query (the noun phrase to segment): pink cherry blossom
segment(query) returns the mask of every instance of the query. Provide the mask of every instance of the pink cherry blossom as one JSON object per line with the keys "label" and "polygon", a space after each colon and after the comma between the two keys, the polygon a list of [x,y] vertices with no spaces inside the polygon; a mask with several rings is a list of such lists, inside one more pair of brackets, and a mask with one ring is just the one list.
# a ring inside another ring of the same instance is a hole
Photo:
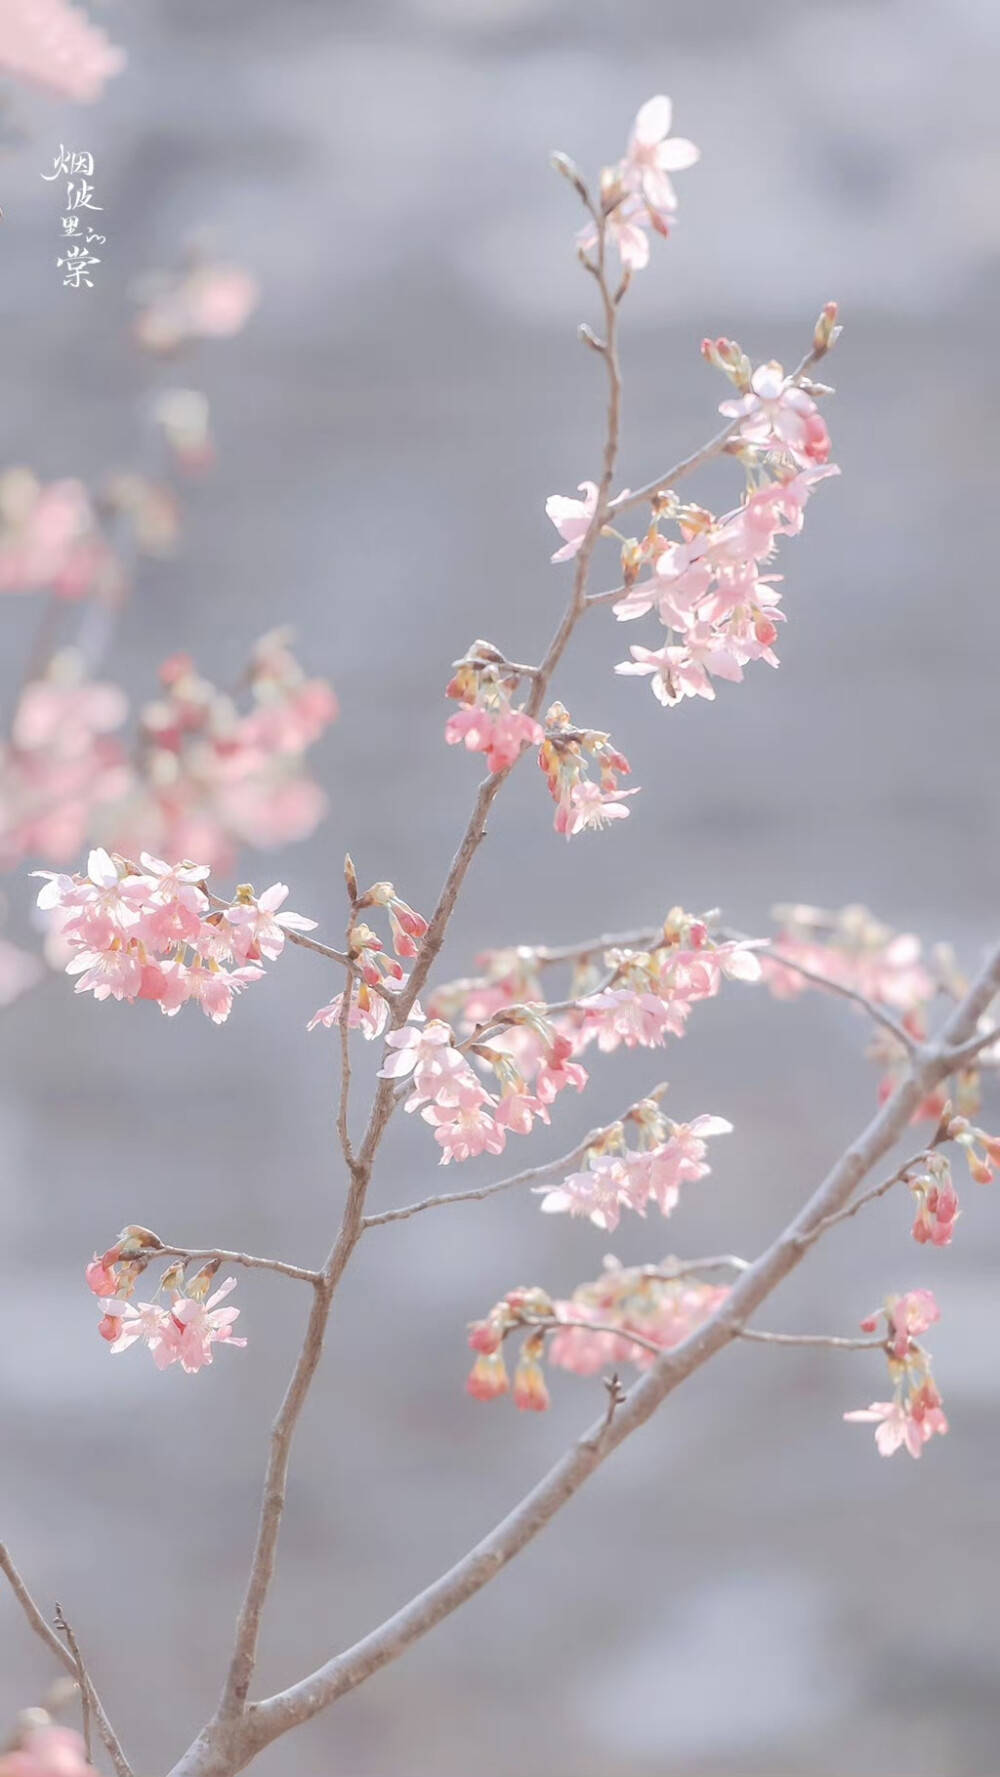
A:
{"label": "pink cherry blossom", "polygon": [[672,707],[687,697],[697,696],[710,700],[716,697],[712,676],[740,683],[743,676],[742,663],[730,643],[708,624],[697,624],[687,632],[682,646],[666,644],[657,651],[637,645],[630,646],[631,661],[618,664],[614,670],[621,675],[651,675],[654,695],[664,707]]}
{"label": "pink cherry blossom", "polygon": [[493,773],[509,769],[527,746],[539,744],[544,737],[540,724],[524,712],[507,707],[494,710],[479,706],[460,709],[448,719],[445,732],[446,741],[452,745],[463,743],[469,751],[486,753],[488,770]]}
{"label": "pink cherry blossom", "polygon": [[505,1147],[506,1129],[490,1114],[497,1103],[471,1074],[449,1084],[436,1102],[425,1106],[420,1115],[435,1128],[435,1139],[442,1148],[441,1164],[467,1160],[483,1153],[500,1154]]}
{"label": "pink cherry blossom", "polygon": [[213,1361],[212,1345],[221,1341],[238,1347],[246,1347],[247,1339],[234,1336],[232,1328],[241,1311],[233,1306],[222,1308],[217,1306],[236,1286],[236,1279],[230,1276],[204,1303],[187,1296],[175,1297],[165,1324],[160,1343],[153,1348],[154,1362],[162,1368],[176,1361],[186,1373],[195,1373]]}
{"label": "pink cherry blossom", "polygon": [[598,491],[597,484],[588,481],[580,484],[580,491],[584,496],[583,501],[560,495],[550,495],[546,501],[546,514],[564,540],[563,544],[552,556],[553,563],[571,560],[578,552],[588,532],[596,510]]}
{"label": "pink cherry blossom", "polygon": [[[360,1029],[364,1038],[370,1041],[381,1035],[388,1021],[390,1007],[387,999],[380,994],[372,992],[364,980],[355,983],[348,1018],[348,1029]],[[339,1026],[343,1002],[343,994],[337,994],[330,1003],[317,1011],[307,1025],[307,1030],[311,1031],[319,1025],[329,1028]]]}
{"label": "pink cherry blossom", "polygon": [[289,894],[288,885],[276,883],[259,895],[243,897],[238,889],[234,904],[222,915],[219,929],[230,948],[230,954],[242,963],[258,961],[262,957],[275,961],[283,952],[287,931],[305,932],[315,929],[318,922],[290,911],[278,912]]}
{"label": "pink cherry blossom", "polygon": [[677,207],[677,197],[668,174],[690,168],[699,160],[699,151],[693,143],[683,138],[671,137],[672,101],[662,93],[645,102],[637,114],[629,140],[624,166],[625,182],[640,193],[651,213],[663,221],[670,221]]}
{"label": "pink cherry blossom", "polygon": [[741,420],[740,435],[748,441],[771,449],[784,448],[801,464],[824,464],[829,456],[830,438],[814,399],[790,377],[786,377],[781,365],[773,361],[759,367],[752,375],[750,392],[738,398],[720,404],[720,412],[728,417]]}
{"label": "pink cherry blossom", "polygon": [[844,1414],[845,1421],[855,1423],[873,1423],[877,1427],[875,1435],[878,1452],[884,1456],[889,1456],[903,1446],[913,1458],[920,1458],[924,1440],[919,1426],[901,1400],[888,1402],[874,1402],[866,1409],[853,1410]]}

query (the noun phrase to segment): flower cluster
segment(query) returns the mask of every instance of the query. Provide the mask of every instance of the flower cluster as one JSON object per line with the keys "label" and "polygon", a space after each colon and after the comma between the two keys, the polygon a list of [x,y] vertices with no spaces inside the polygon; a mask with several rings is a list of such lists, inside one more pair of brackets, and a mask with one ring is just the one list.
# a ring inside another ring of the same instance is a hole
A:
{"label": "flower cluster", "polygon": [[[618,788],[618,775],[630,773],[628,761],[611,743],[606,733],[576,727],[562,704],[557,702],[546,713],[544,739],[539,749],[538,759],[556,806],[555,831],[569,838],[587,829],[602,827],[610,821],[626,817],[629,811],[624,801],[638,790],[623,791]],[[599,775],[596,780],[589,774],[595,766]]]}
{"label": "flower cluster", "polygon": [[[360,1029],[367,1041],[381,1035],[388,1021],[391,999],[407,983],[399,958],[412,959],[419,954],[419,946],[429,927],[425,919],[397,895],[392,882],[379,882],[363,894],[358,896],[353,864],[348,857],[345,870],[352,899],[353,916],[348,934],[348,954],[353,966],[350,1003],[347,1019],[347,1029]],[[355,916],[368,908],[384,910],[388,916],[395,957],[389,956],[373,929]],[[315,1013],[307,1027],[310,1031],[320,1025],[329,1028],[340,1023],[343,1013],[343,992]],[[423,1017],[418,1004],[411,1011],[411,1018]]]}
{"label": "flower cluster", "polygon": [[[676,217],[677,197],[669,174],[688,169],[699,159],[699,150],[687,139],[671,136],[672,102],[666,95],[657,95],[641,106],[633,125],[624,159],[601,173],[600,204],[607,236],[618,253],[626,274],[645,268],[650,257],[649,229],[666,237]],[[590,254],[598,246],[598,224],[591,220],[576,237],[582,254]]]}
{"label": "flower cluster", "polygon": [[717,994],[724,978],[749,982],[760,980],[760,964],[754,946],[742,941],[715,941],[702,921],[674,908],[667,918],[659,942],[648,950],[613,948],[604,954],[612,973],[610,982],[596,991],[583,996],[564,1022],[574,1030],[577,1045],[582,1049],[594,1041],[602,1052],[612,1052],[620,1046],[661,1047],[668,1033],[681,1037],[692,1006]]}
{"label": "flower cluster", "polygon": [[95,594],[108,600],[122,591],[123,569],[101,531],[87,489],[79,480],[65,479],[43,486],[29,469],[17,467],[0,474],[0,592],[24,593],[42,590],[69,601]]}
{"label": "flower cluster", "polygon": [[461,708],[447,720],[445,739],[451,745],[464,744],[468,751],[485,753],[489,772],[494,773],[509,769],[527,746],[540,744],[544,737],[542,726],[522,708],[515,708],[512,702],[522,674],[510,667],[496,648],[488,642],[476,641],[463,659],[455,664],[454,674],[447,687],[447,695],[459,703]]}
{"label": "flower cluster", "polygon": [[[482,1320],[471,1323],[467,1342],[476,1354],[466,1389],[475,1399],[492,1400],[511,1391],[516,1406],[523,1410],[544,1410],[551,1403],[541,1361],[587,1376],[631,1362],[641,1370],[650,1367],[659,1350],[673,1350],[710,1318],[729,1296],[728,1287],[709,1284],[679,1270],[675,1261],[667,1259],[662,1266],[625,1268],[609,1256],[600,1279],[577,1287],[570,1300],[555,1300],[539,1287],[512,1289]],[[511,1387],[502,1347],[510,1333],[527,1328]]]}
{"label": "flower cluster", "polygon": [[644,1370],[654,1362],[656,1354],[627,1336],[634,1333],[665,1350],[674,1349],[705,1323],[727,1299],[730,1286],[710,1284],[690,1274],[679,1272],[676,1260],[668,1258],[660,1266],[624,1267],[612,1258],[606,1258],[604,1272],[596,1281],[579,1286],[568,1301],[558,1301],[554,1308],[563,1326],[552,1338],[548,1354],[550,1363],[585,1376],[629,1362]]}
{"label": "flower cluster", "polygon": [[942,1435],[949,1429],[932,1376],[929,1358],[916,1339],[940,1318],[940,1310],[930,1290],[918,1289],[899,1296],[887,1296],[884,1307],[861,1322],[862,1331],[872,1333],[883,1327],[893,1398],[844,1414],[846,1421],[876,1424],[876,1448],[887,1457],[903,1446],[913,1458],[920,1458],[924,1444],[935,1434]]}
{"label": "flower cluster", "polygon": [[186,1373],[195,1373],[213,1361],[213,1345],[218,1342],[243,1347],[247,1341],[234,1335],[233,1327],[240,1314],[239,1308],[218,1306],[236,1286],[236,1278],[229,1277],[212,1294],[208,1294],[219,1267],[218,1260],[208,1263],[184,1284],[185,1261],[179,1260],[167,1266],[154,1296],[167,1295],[170,1304],[131,1301],[137,1281],[161,1243],[148,1230],[128,1227],[108,1251],[94,1258],[85,1271],[89,1289],[99,1298],[102,1316],[98,1331],[115,1355],[138,1343],[146,1346],[159,1370],[178,1363]]}
{"label": "flower cluster", "polygon": [[533,1090],[528,1086],[524,1069],[524,1050],[512,1054],[497,1043],[472,1045],[474,1055],[492,1069],[500,1091],[491,1093],[477,1075],[465,1053],[456,1045],[454,1032],[448,1023],[436,1018],[423,1025],[411,1024],[388,1034],[386,1041],[392,1052],[385,1060],[380,1078],[411,1081],[406,1111],[420,1109],[422,1117],[435,1129],[435,1138],[442,1150],[441,1164],[504,1151],[507,1133],[528,1134],[536,1118],[549,1122],[549,1105],[560,1089],[570,1084],[580,1088],[587,1078],[583,1070],[568,1064],[569,1045],[559,1039],[537,1008],[518,1008],[520,1026],[526,1034],[538,1068]]}
{"label": "flower cluster", "polygon": [[[818,478],[837,472],[832,466],[788,465],[769,459],[775,478],[760,474],[740,506],[719,517],[702,508],[665,496],[661,509],[680,534],[672,538],[663,535],[656,518],[642,540],[629,540],[624,547],[625,592],[612,607],[619,621],[630,621],[654,610],[667,633],[660,649],[632,645],[631,659],[616,666],[620,674],[649,676],[655,697],[668,708],[688,697],[715,698],[715,678],[741,682],[745,665],[761,659],[776,667],[777,624],[784,621],[775,575],[760,571],[773,557],[778,536],[794,536],[802,530],[805,506]],[[639,577],[646,566],[653,570],[646,578]]]}
{"label": "flower cluster", "polygon": [[130,792],[114,813],[108,836],[115,849],[133,853],[145,848],[161,855],[203,857],[216,870],[231,869],[239,846],[269,847],[303,839],[314,831],[326,811],[326,796],[306,771],[306,754],[338,714],[336,698],[326,681],[308,678],[290,650],[286,631],[276,631],[259,640],[243,679],[253,702],[245,712],[197,671],[191,658],[178,654],[161,667],[161,695],[141,710],[137,762]]}
{"label": "flower cluster", "polygon": [[96,999],[154,1000],[167,1015],[175,1015],[188,1000],[196,1001],[215,1023],[225,1022],[235,995],[264,974],[260,960],[278,958],[284,946],[286,932],[311,930],[316,923],[291,912],[279,912],[288,892],[284,884],[275,884],[257,898],[249,885],[241,885],[232,904],[215,904],[204,886],[210,873],[207,866],[187,863],[172,865],[143,852],[140,866],[96,848],[89,856],[87,876],[36,872],[47,879],[37,898],[39,907],[54,918],[60,937],[71,953],[65,972],[79,976],[76,992],[92,991]]}
{"label": "flower cluster", "polygon": [[[682,1185],[708,1175],[706,1139],[732,1131],[732,1125],[723,1118],[703,1114],[688,1124],[677,1123],[663,1115],[656,1100],[648,1099],[633,1106],[621,1122],[613,1125],[585,1150],[582,1169],[569,1175],[558,1188],[537,1187],[543,1212],[586,1216],[594,1225],[610,1232],[617,1227],[623,1207],[644,1215],[651,1201],[667,1217],[677,1206]],[[629,1145],[625,1125],[635,1128],[635,1146]]]}

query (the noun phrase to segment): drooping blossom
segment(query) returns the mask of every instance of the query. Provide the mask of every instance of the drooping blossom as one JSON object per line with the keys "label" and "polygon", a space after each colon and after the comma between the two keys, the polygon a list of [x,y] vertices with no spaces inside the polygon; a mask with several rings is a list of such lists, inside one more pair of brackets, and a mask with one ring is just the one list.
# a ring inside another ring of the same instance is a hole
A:
{"label": "drooping blossom", "polygon": [[99,1296],[102,1318],[98,1330],[113,1354],[119,1354],[139,1342],[147,1348],[159,1370],[179,1363],[185,1372],[195,1373],[213,1361],[213,1345],[220,1342],[242,1347],[248,1342],[232,1332],[240,1311],[232,1306],[219,1306],[237,1285],[234,1277],[227,1278],[212,1294],[208,1293],[219,1262],[210,1262],[185,1284],[185,1263],[174,1261],[164,1274],[156,1294],[166,1296],[169,1301],[131,1302],[137,1280],[162,1244],[146,1229],[128,1228],[111,1249],[91,1262],[86,1271],[88,1287]]}
{"label": "drooping blossom", "polygon": [[523,709],[515,708],[511,700],[516,690],[519,675],[507,668],[500,653],[488,643],[476,641],[463,661],[458,662],[446,694],[460,703],[461,708],[447,720],[445,739],[451,745],[464,744],[468,751],[485,753],[489,772],[494,773],[509,769],[528,745],[539,745],[545,735],[541,725]]}
{"label": "drooping blossom", "polygon": [[861,1322],[862,1331],[873,1332],[882,1321],[886,1334],[886,1356],[894,1391],[892,1401],[873,1402],[867,1409],[852,1410],[843,1416],[849,1422],[875,1424],[877,1449],[885,1457],[904,1447],[913,1458],[920,1458],[924,1444],[935,1435],[944,1435],[948,1428],[940,1397],[932,1378],[929,1356],[918,1342],[918,1337],[941,1318],[933,1292],[920,1289],[887,1297],[882,1309]]}
{"label": "drooping blossom", "polygon": [[[539,749],[538,760],[556,805],[555,830],[569,838],[587,829],[601,827],[610,821],[626,817],[630,811],[624,804],[628,797],[638,792],[618,789],[618,774],[629,774],[630,766],[624,756],[612,746],[607,733],[576,727],[562,703],[554,703],[546,714],[544,740]],[[596,780],[589,775],[593,767],[599,772]]]}
{"label": "drooping blossom", "polygon": [[553,562],[568,561],[577,555],[591,524],[596,510],[598,494],[597,484],[587,481],[580,484],[580,491],[584,496],[583,500],[554,494],[547,497],[545,509],[548,517],[563,539],[563,544],[551,557]]}
{"label": "drooping blossom", "polygon": [[[707,1139],[733,1131],[731,1123],[720,1117],[703,1115],[684,1125],[665,1117],[654,1100],[646,1100],[633,1107],[624,1120],[604,1133],[603,1139],[586,1150],[583,1169],[571,1174],[557,1188],[537,1187],[543,1212],[586,1216],[597,1226],[611,1232],[617,1227],[623,1207],[644,1215],[651,1201],[667,1216],[676,1208],[682,1185],[706,1177],[711,1169],[706,1161]],[[627,1127],[635,1131],[634,1146],[628,1141]]]}
{"label": "drooping blossom", "polygon": [[258,959],[279,956],[286,932],[308,929],[315,923],[296,915],[274,913],[288,891],[278,884],[257,900],[250,885],[242,885],[237,903],[214,908],[206,887],[208,866],[186,863],[172,865],[143,852],[139,866],[96,847],[89,855],[87,876],[34,872],[47,880],[38,897],[38,907],[59,917],[61,939],[70,950],[65,972],[79,976],[76,992],[92,991],[96,999],[155,1000],[167,1015],[173,1015],[191,999],[216,1023],[227,1019],[234,995],[264,975]]}
{"label": "drooping blossom", "polygon": [[915,1211],[912,1229],[913,1238],[919,1243],[943,1247],[951,1243],[956,1223],[961,1213],[958,1196],[953,1183],[950,1165],[945,1156],[935,1152],[927,1155],[924,1168],[913,1174],[907,1175],[907,1182],[914,1199]]}

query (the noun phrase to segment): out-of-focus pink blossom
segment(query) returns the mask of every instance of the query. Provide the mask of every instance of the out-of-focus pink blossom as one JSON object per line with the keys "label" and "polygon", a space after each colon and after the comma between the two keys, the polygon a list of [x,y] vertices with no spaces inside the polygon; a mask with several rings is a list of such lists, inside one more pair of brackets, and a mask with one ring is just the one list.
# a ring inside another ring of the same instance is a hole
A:
{"label": "out-of-focus pink blossom", "polygon": [[32,1720],[18,1735],[17,1744],[5,1752],[0,1752],[0,1777],[99,1777],[86,1758],[84,1740],[72,1729],[55,1725],[44,1718],[44,1712],[32,1710],[31,1715],[40,1715],[44,1719],[37,1724]]}
{"label": "out-of-focus pink blossom", "polygon": [[[708,1284],[694,1277],[670,1277],[668,1260],[660,1274],[654,1266],[627,1268],[608,1260],[603,1274],[596,1282],[579,1286],[569,1301],[557,1301],[553,1308],[562,1325],[551,1337],[548,1352],[549,1363],[583,1375],[594,1375],[630,1363],[640,1369],[648,1369],[657,1355],[626,1337],[631,1331],[667,1351],[681,1344],[719,1309],[729,1294],[728,1286]],[[594,1321],[619,1332],[593,1329]]]}
{"label": "out-of-focus pink blossom", "polygon": [[70,949],[65,972],[77,975],[76,992],[92,991],[96,999],[154,1000],[169,1017],[194,1000],[216,1024],[227,1019],[235,995],[264,975],[258,959],[278,957],[287,932],[308,929],[315,923],[294,914],[276,914],[288,890],[278,883],[258,901],[250,885],[241,885],[236,903],[214,908],[205,886],[209,867],[187,862],[173,865],[143,852],[142,868],[96,847],[89,856],[87,877],[35,872],[47,880],[38,897],[38,907],[59,919],[60,940]]}
{"label": "out-of-focus pink blossom", "polygon": [[124,51],[111,43],[104,31],[92,23],[83,8],[64,0],[5,0],[0,10],[0,73],[14,77],[60,97],[79,102],[92,102],[101,97],[106,80],[122,70],[126,59]]}
{"label": "out-of-focus pink blossom", "polygon": [[0,592],[22,593],[45,590],[65,599],[78,599],[96,592],[106,597],[120,591],[124,577],[119,562],[101,534],[88,492],[81,481],[66,479],[43,486],[29,470],[13,468],[0,477]]}
{"label": "out-of-focus pink blossom", "polygon": [[242,268],[221,263],[200,263],[176,276],[164,275],[155,277],[153,292],[137,318],[135,330],[138,343],[155,354],[167,354],[194,339],[230,337],[241,331],[258,304],[259,288],[256,279]]}

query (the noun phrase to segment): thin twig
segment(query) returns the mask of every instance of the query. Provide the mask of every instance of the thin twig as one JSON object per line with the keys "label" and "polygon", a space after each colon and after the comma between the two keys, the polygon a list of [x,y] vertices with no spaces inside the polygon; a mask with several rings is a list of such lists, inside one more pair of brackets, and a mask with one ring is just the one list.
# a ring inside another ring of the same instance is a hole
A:
{"label": "thin twig", "polygon": [[882,1338],[850,1338],[831,1335],[811,1335],[773,1332],[740,1327],[735,1330],[735,1336],[743,1340],[773,1345],[829,1348],[843,1350],[859,1350],[886,1349],[886,1340]]}
{"label": "thin twig", "polygon": [[845,1207],[816,1224],[808,1235],[803,1237],[803,1251],[810,1246],[833,1226],[853,1218],[866,1206],[884,1196],[897,1184],[906,1180],[909,1174],[916,1171],[927,1162],[931,1151],[929,1147],[903,1163],[895,1172],[880,1183],[858,1196]]}
{"label": "thin twig", "polygon": [[523,1185],[534,1184],[565,1170],[581,1159],[589,1147],[604,1134],[605,1130],[594,1130],[566,1155],[547,1163],[531,1168],[488,1185],[450,1193],[435,1195],[399,1208],[365,1216],[362,1223],[365,1229],[405,1220],[426,1210],[467,1201],[480,1201]]}
{"label": "thin twig", "polygon": [[[231,1265],[248,1269],[267,1270],[289,1278],[316,1284],[321,1274],[316,1270],[273,1259],[259,1257],[245,1253],[216,1248],[210,1249],[201,1249],[167,1245],[160,1245],[150,1251],[150,1261],[154,1262],[161,1257],[182,1258],[191,1263]],[[146,1252],[134,1256],[145,1258]],[[134,1255],[128,1254],[125,1263]]]}
{"label": "thin twig", "polygon": [[92,1763],[92,1733],[90,1692],[91,1684],[76,1637],[58,1602],[55,1606],[55,1626],[64,1636],[76,1666],[80,1696],[85,1757],[88,1765]]}
{"label": "thin twig", "polygon": [[135,1777],[92,1682],[85,1673],[81,1679],[80,1669],[72,1654],[49,1624],[35,1602],[17,1569],[6,1545],[0,1543],[0,1566],[22,1608],[31,1627],[71,1676],[81,1684],[81,1691],[85,1686],[100,1736],[112,1760],[118,1777]]}

